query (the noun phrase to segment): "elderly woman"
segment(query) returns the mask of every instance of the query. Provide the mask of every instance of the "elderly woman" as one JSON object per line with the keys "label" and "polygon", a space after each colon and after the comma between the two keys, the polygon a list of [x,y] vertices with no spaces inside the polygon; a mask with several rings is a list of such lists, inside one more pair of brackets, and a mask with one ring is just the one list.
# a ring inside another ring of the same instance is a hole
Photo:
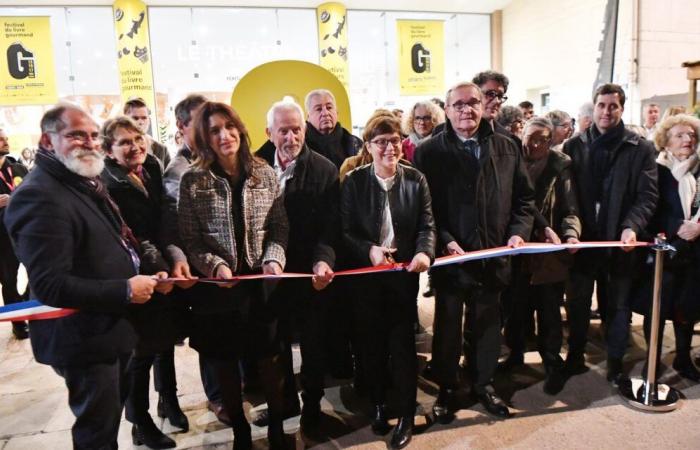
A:
{"label": "elderly woman", "polygon": [[[287,244],[288,224],[274,168],[251,154],[248,133],[238,114],[224,103],[207,102],[202,105],[193,119],[195,152],[197,156],[192,167],[182,176],[178,206],[180,236],[189,261],[201,275],[226,280],[236,275],[257,274],[280,274],[285,264],[285,249]],[[275,315],[267,301],[268,286],[259,280],[248,280],[237,283],[228,283],[212,288],[193,303],[193,325],[189,344],[214,365],[221,391],[223,407],[232,421],[235,449],[252,448],[251,431],[243,410],[238,362],[243,357],[254,358],[257,362],[269,409],[268,439],[271,449],[286,447],[283,429],[283,366],[279,356],[282,349],[278,335]]]}
{"label": "elderly woman", "polygon": [[498,123],[514,135],[520,139],[522,139],[523,127],[525,121],[523,112],[519,107],[513,106],[503,106],[500,111],[497,118]]}
{"label": "elderly woman", "polygon": [[571,116],[563,110],[554,110],[547,113],[545,116],[553,125],[552,140],[552,147],[558,146],[571,137],[574,131],[574,127]]}
{"label": "elderly woman", "polygon": [[[159,393],[158,412],[160,416],[167,416],[173,425],[187,432],[189,424],[178,403],[174,361],[174,345],[184,334],[184,306],[171,296],[165,297],[172,285],[160,285],[151,302],[141,305],[132,305],[130,317],[139,338],[129,368],[131,386],[126,403],[126,419],[133,423],[132,433],[134,444],[144,444],[152,448],[175,448],[175,442],[156,427],[149,413],[149,372],[153,365],[155,376],[154,384]],[[159,161],[147,152],[148,139],[130,118],[122,116],[106,121],[102,129],[102,147],[107,156],[101,177],[111,197],[119,208],[126,223],[132,231],[140,249],[140,268],[142,274],[155,274],[165,278],[170,268],[159,248],[158,241],[163,193],[162,170]]]}
{"label": "elderly woman", "polygon": [[[546,377],[543,390],[552,396],[562,390],[566,378],[563,372],[564,363],[560,355],[562,340],[562,324],[560,308],[571,255],[565,252],[519,257],[518,264],[514,264],[512,295],[512,309],[505,326],[506,341],[511,351],[505,366],[523,365],[526,337],[525,326],[534,309],[537,314],[537,347],[545,367]],[[531,242],[546,242],[558,244],[564,241],[577,243],[581,232],[576,196],[572,185],[571,160],[568,156],[551,148],[554,131],[554,125],[545,118],[536,117],[527,122],[523,131],[523,155],[529,175],[535,187],[535,218]]]}
{"label": "elderly woman", "polygon": [[[698,136],[700,132],[700,119],[683,114],[669,117],[661,122],[655,135],[655,144],[659,152],[657,159],[659,198],[656,212],[649,226],[649,240],[658,233],[664,232],[672,245],[678,250],[676,254],[667,253],[663,277],[661,314],[662,321],[659,336],[659,350],[661,345],[665,320],[672,320],[674,327],[676,354],[672,367],[683,377],[698,382],[700,378],[700,373],[691,360],[690,351],[694,324],[700,316],[700,244],[697,239],[700,234],[699,211],[700,197],[697,186],[700,169],[698,154]],[[646,270],[642,272],[644,286],[633,303],[634,311],[645,315],[644,328],[647,343],[650,331],[652,283],[653,277],[653,256],[646,261]]]}
{"label": "elderly woman", "polygon": [[424,176],[413,168],[400,164],[401,150],[400,125],[396,118],[380,115],[371,119],[366,126],[363,135],[365,149],[372,155],[372,163],[359,167],[348,174],[342,185],[341,208],[342,238],[346,248],[350,267],[381,266],[395,261],[410,262],[402,272],[365,275],[357,280],[355,304],[357,323],[360,329],[364,367],[374,408],[372,430],[377,434],[386,434],[389,430],[385,406],[387,381],[384,376],[387,363],[391,359],[393,386],[397,390],[399,420],[391,439],[391,448],[403,448],[411,440],[416,398],[417,378],[417,360],[413,325],[417,314],[416,301],[418,286],[418,273],[427,270],[434,256],[435,230],[429,190]]}
{"label": "elderly woman", "polygon": [[404,156],[408,161],[413,162],[413,157],[416,147],[431,136],[436,125],[445,121],[444,112],[436,105],[431,101],[426,100],[418,102],[414,105],[406,116],[403,121],[403,133],[408,136],[402,143],[402,148]]}

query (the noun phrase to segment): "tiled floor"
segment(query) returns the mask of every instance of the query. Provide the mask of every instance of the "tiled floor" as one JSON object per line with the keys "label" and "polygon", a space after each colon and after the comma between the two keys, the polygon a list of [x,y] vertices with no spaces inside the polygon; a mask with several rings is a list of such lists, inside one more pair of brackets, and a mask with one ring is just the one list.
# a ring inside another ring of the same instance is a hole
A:
{"label": "tiled floor", "polygon": [[[510,401],[515,416],[507,421],[497,421],[484,414],[483,408],[467,400],[451,425],[428,424],[425,417],[418,417],[416,433],[410,449],[490,449],[494,448],[533,449],[616,449],[641,448],[691,449],[700,447],[700,385],[679,379],[671,368],[667,369],[662,379],[683,392],[686,398],[678,410],[663,414],[644,413],[626,406],[624,401],[612,391],[605,379],[605,358],[600,337],[600,325],[595,321],[591,328],[588,361],[592,369],[585,374],[570,379],[563,391],[554,398],[542,392],[543,370],[536,352],[526,354],[529,365],[509,374],[499,373],[496,380],[497,389]],[[67,393],[61,379],[49,368],[33,361],[29,341],[18,342],[12,338],[9,324],[0,323],[0,450],[33,449],[66,449],[71,447],[70,430],[73,418],[67,404]],[[296,417],[285,422],[286,432],[295,434],[297,448],[335,449],[340,448],[387,449],[387,440],[373,436],[364,413],[368,407],[366,401],[357,398],[348,380],[330,380],[322,406],[326,414],[319,429],[313,437],[301,435]],[[185,346],[176,349],[180,403],[191,421],[190,432],[171,434],[180,448],[215,449],[231,449],[232,431],[219,423],[207,409],[199,375],[196,352]],[[636,376],[641,368],[645,353],[639,318],[635,316],[630,349],[625,364]],[[428,331],[419,337],[418,350],[423,365],[429,355],[433,300],[420,298],[421,321]],[[418,400],[423,411],[429,411],[436,394],[436,385],[420,378]],[[673,337],[667,332],[663,361],[669,368],[673,358]],[[124,421],[120,431],[120,447],[131,448],[130,425]],[[265,430],[253,428],[258,449],[266,448]],[[169,424],[163,424],[165,432],[171,431]],[[298,369],[298,351],[294,352]],[[155,400],[151,411],[155,417]]]}

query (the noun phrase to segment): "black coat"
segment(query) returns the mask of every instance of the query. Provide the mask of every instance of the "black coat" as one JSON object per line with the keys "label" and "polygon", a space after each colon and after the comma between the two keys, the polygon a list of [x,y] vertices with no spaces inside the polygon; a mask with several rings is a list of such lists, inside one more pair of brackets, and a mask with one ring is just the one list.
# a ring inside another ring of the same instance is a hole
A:
{"label": "black coat", "polygon": [[[478,172],[470,169],[462,145],[450,124],[446,122],[445,131],[429,139],[418,146],[414,159],[417,168],[424,173],[430,187],[438,236],[437,249],[439,254],[444,252],[446,244],[454,240],[466,251],[504,246],[512,235],[517,235],[528,241],[532,229],[534,206],[534,192],[522,160],[520,150],[511,139],[495,133],[488,122],[482,120],[479,126],[477,137],[481,150]],[[463,287],[477,283],[485,283],[494,287],[501,287],[509,283],[509,262],[507,258],[492,258],[459,266],[451,265],[433,271],[437,283],[446,282]],[[470,204],[465,200],[473,197],[474,203]],[[477,222],[470,228],[466,223]]]}
{"label": "black coat", "polygon": [[4,218],[5,224],[12,239],[19,259],[27,268],[32,298],[54,307],[79,309],[77,313],[63,318],[30,322],[30,336],[35,357],[38,362],[55,366],[69,366],[114,361],[118,355],[133,350],[136,339],[133,328],[125,318],[129,301],[127,293],[127,279],[136,275],[131,257],[114,227],[89,196],[56,178],[40,166],[36,166],[14,193]]}
{"label": "black coat", "polygon": [[[613,148],[608,173],[603,182],[602,197],[600,208],[605,214],[606,220],[597,234],[595,189],[591,166],[590,132],[578,134],[564,143],[563,152],[571,157],[572,165],[582,227],[582,241],[599,240],[618,241],[624,229],[630,228],[639,236],[647,227],[655,209],[658,197],[657,176],[657,166],[655,160],[655,152],[652,143],[625,129],[622,137]],[[615,258],[611,267],[615,271],[629,272],[636,252],[624,253],[620,250],[610,252]],[[596,266],[590,258],[600,259],[598,252],[580,251],[576,256],[576,267],[582,270]]]}
{"label": "black coat", "polygon": [[[289,272],[310,272],[314,263],[322,260],[333,266],[335,262],[334,244],[337,239],[337,218],[339,189],[337,168],[329,160],[305,146],[297,157],[293,177],[287,181],[284,193],[284,203],[289,223],[289,238],[286,254],[287,261],[285,270]],[[268,140],[255,154],[265,160],[270,166],[274,167],[275,146]]]}
{"label": "black coat", "polygon": [[305,141],[307,146],[328,159],[339,169],[346,158],[356,155],[362,146],[362,140],[353,135],[337,123],[335,128],[329,135],[321,135],[311,124],[307,122],[306,127]]}
{"label": "black coat", "polygon": [[[380,234],[387,193],[378,183],[371,163],[349,172],[343,182],[340,206],[343,242],[349,258],[350,267],[364,267],[371,266],[369,252],[371,247],[381,245]],[[398,165],[395,181],[388,193],[396,250],[392,257],[398,262],[410,262],[416,253],[423,252],[433,261],[435,253],[435,224],[432,213],[430,192],[425,178],[419,171],[408,166]]]}
{"label": "black coat", "polygon": [[[112,159],[107,159],[105,169],[102,173],[101,177],[112,198],[118,206],[125,222],[130,228],[141,245],[140,253],[141,263],[140,273],[150,275],[160,271],[168,272],[170,269],[164,258],[159,238],[161,213],[164,197],[161,165],[155,156],[148,154],[143,166],[146,194],[128,177],[125,169]],[[129,306],[129,318],[139,337],[139,341],[136,348],[137,354],[151,354],[170,349],[179,338],[186,334],[186,319],[183,300],[173,292],[166,296],[156,292],[148,303]]]}
{"label": "black coat", "polygon": [[[677,237],[677,233],[684,220],[684,214],[678,192],[678,183],[667,167],[658,164],[658,180],[659,196],[658,205],[649,225],[642,238],[650,240],[658,233],[665,233],[668,240],[679,252],[674,253],[666,252],[661,294],[661,316],[663,320],[681,319],[685,321],[697,321],[700,317],[700,245],[698,240],[690,242]],[[653,251],[644,251],[645,258],[640,258],[641,264],[635,274],[636,280],[632,298],[632,310],[643,315],[649,314],[652,302],[654,267],[655,259],[651,256]]]}

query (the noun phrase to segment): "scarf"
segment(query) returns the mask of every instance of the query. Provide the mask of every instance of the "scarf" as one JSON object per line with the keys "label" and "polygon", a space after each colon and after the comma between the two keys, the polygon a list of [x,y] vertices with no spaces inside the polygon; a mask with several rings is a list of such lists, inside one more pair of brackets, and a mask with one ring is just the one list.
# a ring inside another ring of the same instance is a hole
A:
{"label": "scarf", "polygon": [[698,170],[698,157],[697,152],[684,160],[679,160],[667,150],[663,150],[659,154],[656,160],[658,164],[668,168],[678,183],[678,192],[684,215],[684,219],[690,219],[692,212],[692,207],[698,191],[697,186],[698,182],[695,175]]}
{"label": "scarf", "polygon": [[414,131],[415,132],[411,132],[408,136],[408,138],[416,147],[420,144],[425,141],[432,136],[429,134],[425,137],[420,136]]}
{"label": "scarf", "polygon": [[604,134],[600,133],[595,125],[591,126],[586,130],[591,158],[591,176],[594,183],[594,197],[596,201],[601,201],[603,193],[603,188],[604,182],[608,175],[610,169],[614,148],[623,140],[625,129],[624,124],[621,120],[617,126],[611,129]]}
{"label": "scarf", "polygon": [[306,140],[306,144],[315,151],[333,162],[338,168],[342,164],[347,156],[352,156],[352,152],[347,152],[344,146],[344,131],[338,122],[330,134],[324,135],[318,132],[311,124],[307,122]]}
{"label": "scarf", "polygon": [[36,155],[35,161],[37,165],[62,182],[76,189],[80,192],[87,195],[93,200],[100,211],[102,212],[114,229],[121,237],[124,244],[130,252],[139,250],[140,246],[132,232],[123,219],[117,205],[109,195],[107,190],[99,177],[91,178],[85,178],[67,169],[63,163],[57,159],[54,152],[40,148]]}

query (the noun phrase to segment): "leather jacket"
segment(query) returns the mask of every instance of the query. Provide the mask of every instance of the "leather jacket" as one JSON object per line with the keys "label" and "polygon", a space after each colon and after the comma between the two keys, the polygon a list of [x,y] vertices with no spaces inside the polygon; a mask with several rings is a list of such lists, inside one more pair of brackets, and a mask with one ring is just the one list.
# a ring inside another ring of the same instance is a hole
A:
{"label": "leather jacket", "polygon": [[425,252],[432,261],[434,259],[436,235],[431,206],[431,197],[425,177],[415,169],[399,164],[393,186],[388,192],[383,189],[376,178],[372,164],[368,164],[351,171],[343,181],[341,199],[342,238],[352,267],[372,266],[368,255],[372,245],[380,245],[380,233],[387,194],[388,194],[396,248],[393,258],[398,262],[410,262],[416,253]]}

